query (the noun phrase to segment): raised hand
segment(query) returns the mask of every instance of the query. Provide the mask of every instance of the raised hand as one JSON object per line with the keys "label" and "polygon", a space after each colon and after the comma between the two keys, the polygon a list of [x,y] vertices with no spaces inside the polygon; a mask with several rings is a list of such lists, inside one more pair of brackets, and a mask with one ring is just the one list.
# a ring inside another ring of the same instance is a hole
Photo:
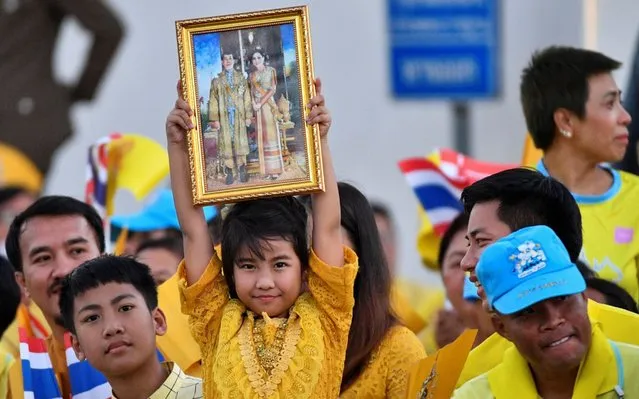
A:
{"label": "raised hand", "polygon": [[183,144],[188,131],[194,128],[192,120],[193,112],[187,102],[183,99],[181,82],[178,82],[177,86],[178,98],[173,109],[169,114],[166,120],[166,131],[168,143]]}
{"label": "raised hand", "polygon": [[321,81],[319,78],[314,81],[316,91],[316,95],[312,98],[307,106],[312,111],[310,111],[306,120],[306,123],[312,125],[317,124],[319,128],[320,136],[322,138],[326,137],[330,128],[332,120],[329,110],[325,107],[325,99],[321,92]]}

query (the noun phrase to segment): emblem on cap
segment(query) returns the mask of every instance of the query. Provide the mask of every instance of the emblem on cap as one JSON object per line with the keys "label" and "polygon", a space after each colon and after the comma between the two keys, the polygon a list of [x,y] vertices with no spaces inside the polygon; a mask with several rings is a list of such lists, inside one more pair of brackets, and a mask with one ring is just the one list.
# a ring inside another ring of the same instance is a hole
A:
{"label": "emblem on cap", "polygon": [[532,241],[526,241],[517,247],[517,252],[511,255],[508,259],[516,263],[513,272],[517,273],[518,278],[524,278],[542,269],[546,266],[546,261],[547,259],[543,250],[542,249],[540,244]]}

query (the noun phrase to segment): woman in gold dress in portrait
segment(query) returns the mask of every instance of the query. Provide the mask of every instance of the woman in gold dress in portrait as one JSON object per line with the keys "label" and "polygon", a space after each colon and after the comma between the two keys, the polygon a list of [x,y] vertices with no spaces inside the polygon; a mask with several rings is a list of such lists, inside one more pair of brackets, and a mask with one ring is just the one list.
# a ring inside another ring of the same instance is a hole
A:
{"label": "woman in gold dress in portrait", "polygon": [[252,53],[252,70],[249,75],[249,82],[253,107],[256,117],[256,127],[260,174],[268,179],[273,180],[277,179],[279,175],[283,173],[283,163],[281,141],[277,125],[278,109],[274,99],[277,82],[275,69],[270,66],[265,65],[265,52],[258,46]]}

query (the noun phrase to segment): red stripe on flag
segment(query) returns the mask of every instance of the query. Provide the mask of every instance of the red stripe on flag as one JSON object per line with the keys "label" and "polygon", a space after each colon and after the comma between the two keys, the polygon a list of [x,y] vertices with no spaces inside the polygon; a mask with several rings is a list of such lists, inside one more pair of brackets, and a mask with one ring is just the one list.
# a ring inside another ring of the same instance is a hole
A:
{"label": "red stripe on flag", "polygon": [[417,171],[431,170],[437,173],[443,177],[452,185],[456,188],[462,190],[468,185],[465,179],[453,179],[442,171],[440,167],[433,162],[427,159],[423,158],[410,158],[400,161],[398,164],[401,171],[405,174]]}

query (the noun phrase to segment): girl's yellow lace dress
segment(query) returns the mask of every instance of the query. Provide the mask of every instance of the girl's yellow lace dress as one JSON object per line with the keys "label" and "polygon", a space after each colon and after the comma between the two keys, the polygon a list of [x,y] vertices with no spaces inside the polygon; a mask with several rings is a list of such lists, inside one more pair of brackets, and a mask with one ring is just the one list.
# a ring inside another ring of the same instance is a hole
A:
{"label": "girl's yellow lace dress", "polygon": [[184,262],[179,268],[182,309],[189,317],[190,328],[196,341],[200,344],[203,362],[204,398],[291,398],[336,399],[339,394],[354,300],[353,287],[358,267],[357,256],[349,248],[344,248],[344,267],[332,267],[324,263],[311,251],[308,275],[308,291],[299,297],[290,311],[288,319],[272,319],[255,315],[238,300],[229,298],[226,282],[221,272],[221,261],[215,253],[202,276],[194,285],[187,286]]}

